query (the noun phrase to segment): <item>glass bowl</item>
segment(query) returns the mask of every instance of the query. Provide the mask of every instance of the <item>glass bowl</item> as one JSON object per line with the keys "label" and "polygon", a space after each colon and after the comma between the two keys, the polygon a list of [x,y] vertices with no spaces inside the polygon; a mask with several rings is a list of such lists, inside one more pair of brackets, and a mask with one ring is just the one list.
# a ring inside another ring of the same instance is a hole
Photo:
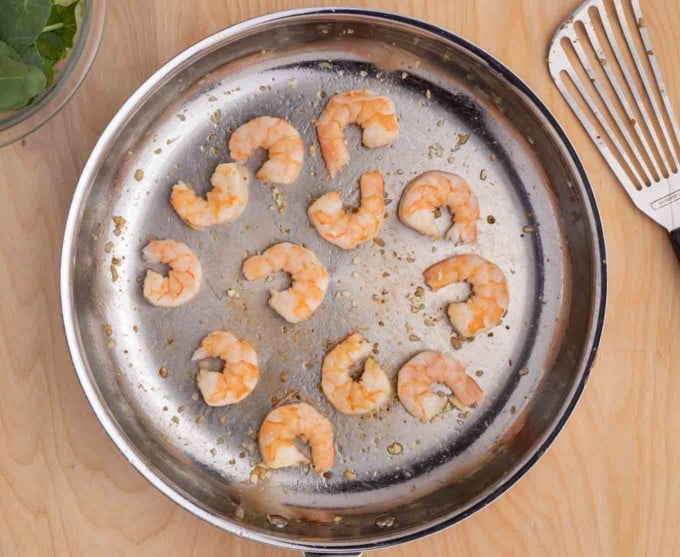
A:
{"label": "glass bowl", "polygon": [[84,4],[83,17],[74,46],[69,53],[51,86],[34,102],[25,108],[0,114],[0,148],[22,138],[36,130],[52,118],[73,96],[86,77],[94,61],[103,37],[106,16],[107,0],[86,0]]}

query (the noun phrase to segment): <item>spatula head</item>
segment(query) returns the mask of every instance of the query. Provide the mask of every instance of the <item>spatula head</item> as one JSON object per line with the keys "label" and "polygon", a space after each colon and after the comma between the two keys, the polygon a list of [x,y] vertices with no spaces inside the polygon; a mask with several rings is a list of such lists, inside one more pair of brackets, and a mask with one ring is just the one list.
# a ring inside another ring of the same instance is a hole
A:
{"label": "spatula head", "polygon": [[637,207],[658,223],[671,231],[680,227],[680,129],[672,109],[638,0],[588,0],[557,30],[550,45],[548,63],[553,80],[604,158]]}

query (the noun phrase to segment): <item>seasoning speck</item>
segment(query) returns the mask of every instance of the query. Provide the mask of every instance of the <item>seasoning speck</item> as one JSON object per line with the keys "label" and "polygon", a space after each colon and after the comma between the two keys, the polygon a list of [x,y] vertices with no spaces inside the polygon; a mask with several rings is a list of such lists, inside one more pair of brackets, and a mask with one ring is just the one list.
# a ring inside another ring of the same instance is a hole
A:
{"label": "seasoning speck", "polygon": [[462,346],[462,342],[456,337],[451,337],[451,345],[455,350],[459,350]]}
{"label": "seasoning speck", "polygon": [[210,119],[211,122],[216,125],[220,122],[222,114],[220,109],[216,109],[211,116]]}
{"label": "seasoning speck", "polygon": [[223,415],[220,415],[218,419],[221,425],[225,425],[227,421],[227,417]]}
{"label": "seasoning speck", "polygon": [[115,265],[112,264],[110,267],[111,277],[112,282],[116,282],[118,280],[119,276],[116,268]]}
{"label": "seasoning speck", "polygon": [[442,158],[444,154],[444,150],[443,146],[439,143],[435,143],[434,145],[428,145],[428,156],[430,159],[435,158]]}
{"label": "seasoning speck", "polygon": [[458,146],[463,145],[469,140],[470,136],[470,134],[464,134],[466,133],[460,134],[459,132],[458,137],[457,144]]}
{"label": "seasoning speck", "polygon": [[112,216],[112,220],[115,226],[114,231],[114,235],[119,236],[121,235],[124,228],[127,222],[125,218],[118,215]]}
{"label": "seasoning speck", "polygon": [[484,373],[483,370],[480,369],[475,371],[475,375],[478,377],[482,377]]}
{"label": "seasoning speck", "polygon": [[394,442],[387,447],[387,451],[390,455],[395,456],[399,455],[403,452],[403,448],[401,444],[397,442]]}
{"label": "seasoning speck", "polygon": [[350,480],[356,479],[357,475],[354,471],[350,469],[346,469],[344,472],[345,479],[346,478]]}
{"label": "seasoning speck", "polygon": [[143,169],[137,169],[134,174],[134,177],[136,181],[140,182],[142,181],[144,177],[144,173]]}
{"label": "seasoning speck", "polygon": [[530,225],[526,225],[522,227],[522,231],[526,233],[530,233],[535,231],[535,230],[534,226]]}
{"label": "seasoning speck", "polygon": [[432,95],[430,90],[428,88],[425,93],[425,97],[430,100]]}
{"label": "seasoning speck", "polygon": [[528,368],[524,368],[520,369],[519,372],[518,372],[520,376],[524,376],[528,374],[529,372]]}
{"label": "seasoning speck", "polygon": [[480,178],[483,182],[484,181],[487,179],[487,173],[486,169],[482,169],[480,173]]}
{"label": "seasoning speck", "polygon": [[377,517],[375,521],[375,525],[380,528],[391,528],[395,524],[396,520],[393,516],[387,515],[382,515]]}
{"label": "seasoning speck", "polygon": [[168,377],[169,373],[168,369],[164,366],[161,366],[159,370],[159,375],[164,379]]}
{"label": "seasoning speck", "polygon": [[111,253],[112,250],[114,246],[113,242],[108,241],[104,246],[104,252],[107,254]]}
{"label": "seasoning speck", "polygon": [[377,237],[373,239],[373,242],[381,247],[385,247],[385,243],[383,239],[379,237]]}
{"label": "seasoning speck", "polygon": [[487,223],[492,224],[494,224],[496,221],[495,217],[492,215],[488,215],[486,221],[487,219]]}
{"label": "seasoning speck", "polygon": [[103,326],[103,328],[104,332],[107,337],[111,337],[113,332],[112,326],[108,323]]}
{"label": "seasoning speck", "polygon": [[275,186],[272,190],[272,197],[280,213],[285,213],[287,206],[287,201],[284,193]]}

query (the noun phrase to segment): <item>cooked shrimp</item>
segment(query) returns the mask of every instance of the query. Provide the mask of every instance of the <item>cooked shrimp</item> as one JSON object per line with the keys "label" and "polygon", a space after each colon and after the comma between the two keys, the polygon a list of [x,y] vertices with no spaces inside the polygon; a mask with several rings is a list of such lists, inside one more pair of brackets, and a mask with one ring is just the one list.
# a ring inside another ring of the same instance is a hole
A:
{"label": "cooked shrimp", "polygon": [[253,347],[246,342],[235,337],[232,333],[221,331],[216,331],[211,333],[202,340],[201,345],[193,354],[192,360],[219,357],[225,362],[223,370],[219,372],[204,369],[200,369],[197,376],[197,384],[206,403],[211,406],[222,406],[239,402],[251,393],[258,381],[259,375],[257,356]]}
{"label": "cooked shrimp", "polygon": [[217,166],[210,180],[213,187],[206,195],[206,199],[198,196],[192,187],[180,180],[173,188],[170,199],[171,204],[179,216],[191,227],[199,231],[207,227],[229,223],[239,218],[243,212],[248,202],[248,174],[244,168],[234,163],[222,163]]}
{"label": "cooked shrimp", "polygon": [[317,122],[317,132],[322,154],[330,176],[335,177],[349,161],[350,157],[343,129],[349,124],[355,123],[363,128],[362,141],[366,147],[373,148],[386,145],[396,140],[399,134],[394,104],[389,98],[382,96],[376,96],[373,92],[366,90],[355,90],[334,95],[328,102]]}
{"label": "cooked shrimp", "polygon": [[331,403],[341,412],[348,414],[366,414],[383,404],[389,395],[390,391],[390,383],[386,374],[373,358],[368,358],[365,363],[363,373],[360,380],[354,380],[350,372],[350,367],[360,359],[368,356],[371,351],[371,346],[359,333],[354,333],[334,347],[325,357],[322,368],[322,390]]}
{"label": "cooked shrimp", "polygon": [[471,376],[467,375],[463,366],[457,361],[438,352],[432,351],[424,351],[411,358],[400,370],[398,376],[398,396],[408,412],[424,421],[429,421],[443,409],[446,404],[447,398],[440,393],[433,391],[433,385],[442,384],[451,389],[455,397],[465,406],[469,406],[480,401],[483,395],[482,390]]}
{"label": "cooked shrimp", "polygon": [[295,438],[300,437],[303,441],[308,442],[311,448],[311,460],[317,472],[322,473],[333,468],[335,456],[332,425],[330,421],[310,405],[306,403],[298,403],[278,407],[269,412],[262,424],[259,433],[259,449],[265,464],[271,468],[278,468],[303,464],[310,461],[295,447]]}
{"label": "cooked shrimp", "polygon": [[355,212],[345,212],[341,201],[339,192],[331,192],[324,195],[314,202],[308,209],[308,215],[311,222],[324,239],[344,249],[353,249],[358,245],[376,237],[384,219],[384,183],[381,171],[371,171],[363,174],[360,179],[361,201],[359,209]]}
{"label": "cooked shrimp", "polygon": [[160,263],[169,265],[171,269],[166,277],[149,269],[146,274],[143,286],[143,293],[145,297],[151,304],[161,307],[176,307],[186,303],[196,296],[200,288],[202,277],[202,268],[200,262],[188,246],[180,242],[172,240],[153,240],[142,251],[145,262],[153,264]]}
{"label": "cooked shrimp", "polygon": [[509,294],[505,275],[499,267],[485,259],[475,254],[465,254],[446,259],[428,268],[424,273],[427,284],[435,291],[449,284],[462,281],[466,281],[471,287],[471,295],[467,301],[452,303],[448,306],[448,314],[453,326],[460,335],[470,337],[486,330],[498,324],[507,310],[509,303]]}
{"label": "cooked shrimp", "polygon": [[284,120],[269,116],[259,116],[242,125],[234,131],[229,140],[230,156],[238,162],[242,162],[250,158],[257,149],[262,147],[268,151],[269,158],[257,172],[256,177],[262,181],[283,184],[289,184],[296,180],[300,173],[303,161],[304,145],[299,133],[293,126]]}
{"label": "cooked shrimp", "polygon": [[269,305],[290,323],[297,323],[309,317],[321,303],[325,294],[328,284],[328,272],[312,251],[299,245],[283,242],[272,246],[259,255],[251,256],[243,262],[243,273],[248,280],[256,280],[275,272],[282,271],[290,273],[292,282],[289,289],[282,291],[270,290]]}
{"label": "cooked shrimp", "polygon": [[399,217],[404,224],[422,233],[440,239],[440,233],[435,221],[435,213],[439,208],[447,206],[452,215],[454,222],[446,234],[446,238],[455,242],[472,243],[477,239],[477,224],[480,214],[478,199],[466,181],[457,175],[438,171],[430,171],[422,174],[410,182],[403,192],[400,202],[398,211]]}

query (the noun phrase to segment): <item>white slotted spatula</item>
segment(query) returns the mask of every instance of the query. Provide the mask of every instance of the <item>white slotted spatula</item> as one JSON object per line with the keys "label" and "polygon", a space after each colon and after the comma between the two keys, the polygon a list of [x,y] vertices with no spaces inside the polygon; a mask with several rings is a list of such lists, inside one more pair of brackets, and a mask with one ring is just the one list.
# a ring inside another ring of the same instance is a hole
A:
{"label": "white slotted spatula", "polygon": [[676,253],[680,257],[680,131],[661,74],[638,0],[588,0],[557,30],[550,45],[548,63],[551,75],[558,88],[630,197],[640,210],[669,231]]}

